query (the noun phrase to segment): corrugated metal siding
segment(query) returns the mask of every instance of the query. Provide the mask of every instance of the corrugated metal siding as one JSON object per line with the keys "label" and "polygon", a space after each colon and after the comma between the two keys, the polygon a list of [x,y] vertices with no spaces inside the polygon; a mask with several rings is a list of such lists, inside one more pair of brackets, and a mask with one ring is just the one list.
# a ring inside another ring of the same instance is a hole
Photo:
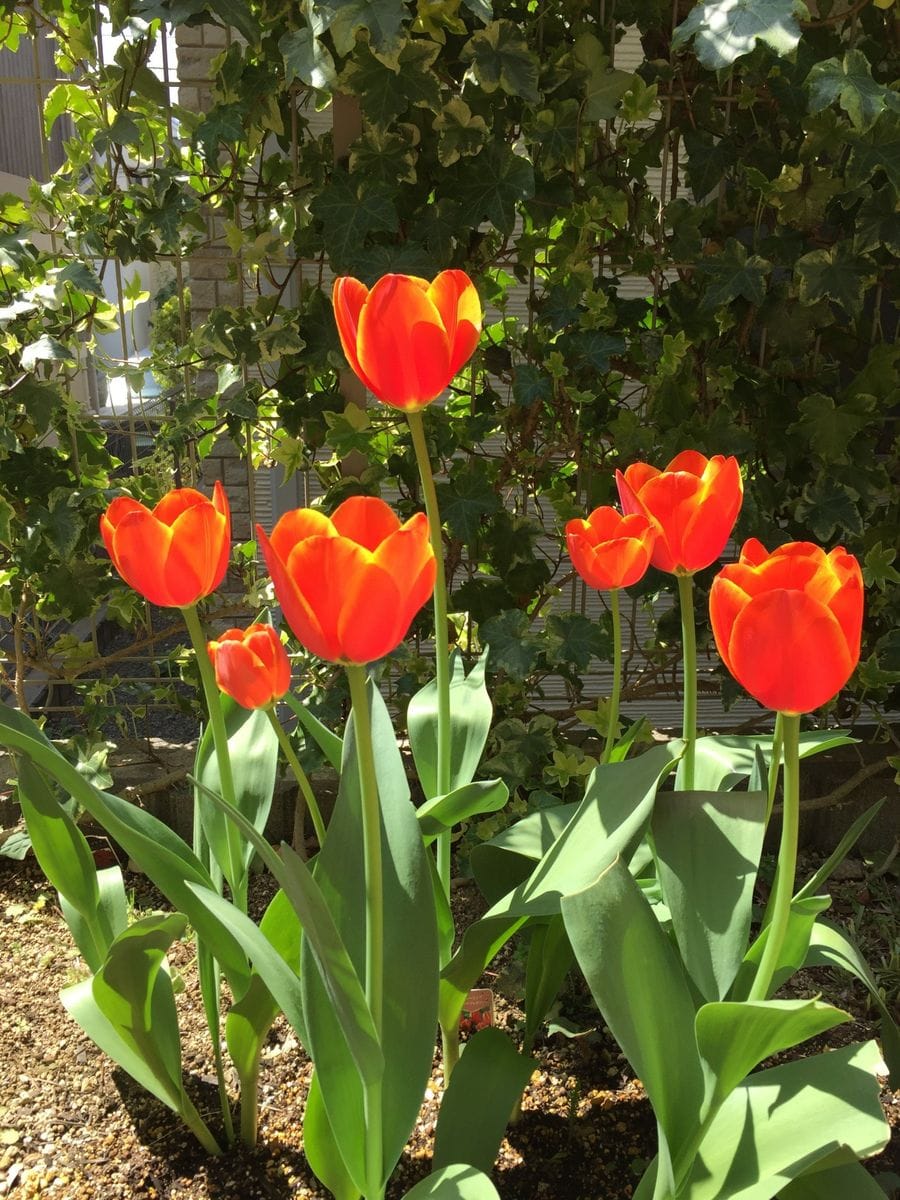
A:
{"label": "corrugated metal siding", "polygon": [[63,139],[71,134],[68,119],[64,116],[57,121],[45,146],[43,139],[41,115],[44,101],[57,80],[57,69],[53,59],[53,45],[44,34],[40,34],[35,45],[32,39],[21,39],[18,53],[0,49],[0,171],[44,181],[63,163]]}

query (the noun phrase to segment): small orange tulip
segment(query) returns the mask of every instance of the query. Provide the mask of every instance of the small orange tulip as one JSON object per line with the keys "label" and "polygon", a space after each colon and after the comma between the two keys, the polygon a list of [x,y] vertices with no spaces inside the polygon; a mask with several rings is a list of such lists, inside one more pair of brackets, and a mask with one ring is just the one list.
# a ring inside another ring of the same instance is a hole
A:
{"label": "small orange tulip", "polygon": [[207,644],[207,650],[215,671],[216,682],[220,690],[248,709],[265,708],[281,698],[289,690],[291,675],[289,659],[276,630],[268,624],[254,623],[244,630],[236,628],[229,629]]}
{"label": "small orange tulip", "polygon": [[736,680],[764,707],[792,715],[812,711],[830,700],[846,683],[859,661],[863,608],[863,583],[859,562],[840,546],[827,554],[815,544],[800,542],[784,544],[770,554],[757,539],[746,541],[738,563],[726,565],[713,580],[710,595],[710,616],[716,644],[723,661]]}
{"label": "small orange tulip", "polygon": [[432,281],[400,274],[386,274],[370,289],[353,277],[336,278],[332,292],[335,315],[342,346],[351,368],[370,391],[386,404],[410,412],[419,411],[440,395],[474,352],[480,333],[482,310],[477,291],[468,276],[460,270],[444,270]]}
{"label": "small orange tulip", "polygon": [[426,515],[419,512],[403,525],[389,506],[375,497],[352,497],[344,501],[329,518],[318,509],[296,509],[279,518],[270,538],[257,526],[262,550],[285,618],[301,644],[321,658],[347,664],[365,664],[386,656],[403,640],[415,615],[433,593],[436,567]]}
{"label": "small orange tulip", "polygon": [[105,546],[116,569],[126,582],[152,604],[167,607],[188,607],[213,592],[225,576],[230,552],[230,511],[224,491],[217,480],[212,501],[194,488],[173,489],[164,496],[152,510],[130,497],[118,497],[111,502],[100,521],[100,530]]}
{"label": "small orange tulip", "polygon": [[616,480],[623,510],[627,513],[639,513],[649,518],[659,534],[650,560],[653,566],[670,573],[691,574],[708,566],[720,555],[732,531],[742,503],[743,485],[737,460],[717,455],[709,459],[697,451],[684,451],[675,457],[662,472],[646,463],[633,463],[624,473],[616,471]]}
{"label": "small orange tulip", "polygon": [[568,550],[575,568],[588,585],[598,590],[610,590],[629,586],[637,582],[647,570],[656,536],[656,531],[648,518],[639,514],[621,515],[613,506],[597,507],[586,520],[576,519],[568,521],[565,531]]}

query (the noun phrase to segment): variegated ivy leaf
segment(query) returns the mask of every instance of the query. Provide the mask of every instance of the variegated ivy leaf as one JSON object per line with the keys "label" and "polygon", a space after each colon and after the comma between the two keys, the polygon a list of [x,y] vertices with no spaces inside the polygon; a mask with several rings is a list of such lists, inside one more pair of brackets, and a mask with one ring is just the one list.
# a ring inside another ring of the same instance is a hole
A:
{"label": "variegated ivy leaf", "polygon": [[738,58],[754,50],[758,41],[765,43],[777,54],[784,56],[795,51],[800,38],[800,28],[797,18],[804,19],[809,17],[808,9],[802,0],[712,0],[694,7],[686,19],[674,31],[672,45],[674,49],[683,48],[693,37],[695,52],[702,65],[714,71],[730,66]]}

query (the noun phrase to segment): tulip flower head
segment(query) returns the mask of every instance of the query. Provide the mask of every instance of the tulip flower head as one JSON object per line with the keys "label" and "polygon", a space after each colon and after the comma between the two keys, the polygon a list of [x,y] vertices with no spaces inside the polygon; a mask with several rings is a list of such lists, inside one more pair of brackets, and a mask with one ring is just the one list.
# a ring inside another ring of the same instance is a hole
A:
{"label": "tulip flower head", "polygon": [[792,715],[812,711],[832,699],[849,679],[859,660],[863,609],[863,583],[859,562],[841,546],[828,553],[812,543],[790,542],[769,553],[757,539],[746,541],[738,563],[726,565],[714,579],[710,593],[710,616],[717,648],[730,673],[762,706]]}
{"label": "tulip flower head", "polygon": [[708,459],[697,451],[684,451],[675,457],[663,471],[644,463],[635,463],[615,476],[624,513],[640,513],[652,522],[658,534],[651,558],[652,565],[668,573],[691,574],[708,566],[719,557],[732,531],[742,503],[743,485],[737,460],[733,457],[714,456]]}
{"label": "tulip flower head", "polygon": [[415,615],[432,594],[437,570],[426,515],[420,512],[402,525],[393,510],[379,498],[352,497],[342,503],[329,518],[320,509],[296,509],[279,518],[270,538],[257,526],[261,547],[285,618],[299,641],[313,654],[330,661],[361,665],[381,658],[395,649],[405,636]]}
{"label": "tulip flower head", "polygon": [[232,628],[219,635],[217,639],[208,642],[207,651],[215,672],[217,687],[246,709],[266,708],[285,695],[290,686],[291,672],[288,656],[276,630],[268,624],[255,623],[244,629]]}
{"label": "tulip flower head", "polygon": [[642,578],[648,567],[656,537],[656,530],[648,518],[640,514],[622,515],[614,507],[604,506],[595,509],[587,518],[570,520],[565,529],[568,550],[575,568],[588,585],[598,590],[609,590],[630,586]]}
{"label": "tulip flower head", "polygon": [[130,497],[118,497],[111,502],[100,520],[100,533],[114,566],[125,582],[151,603],[159,606],[184,608],[193,605],[216,589],[224,577],[229,560],[231,531],[229,506],[222,485],[216,481],[212,501],[192,487],[169,490],[152,510]]}
{"label": "tulip flower head", "polygon": [[420,411],[442,392],[474,352],[480,334],[482,311],[477,291],[468,276],[460,270],[444,270],[431,283],[421,278],[393,273],[380,278],[371,289],[352,277],[338,277],[333,286],[333,299],[336,321],[344,353],[353,371],[373,394],[388,405],[410,412]]}

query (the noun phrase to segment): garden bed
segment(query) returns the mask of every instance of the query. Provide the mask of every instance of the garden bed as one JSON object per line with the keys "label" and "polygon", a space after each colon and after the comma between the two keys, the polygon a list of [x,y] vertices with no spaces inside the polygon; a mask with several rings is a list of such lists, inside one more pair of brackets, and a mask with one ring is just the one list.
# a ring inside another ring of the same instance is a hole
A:
{"label": "garden bed", "polygon": [[[240,1147],[216,1160],[205,1155],[176,1117],[112,1065],[67,1016],[58,998],[59,989],[83,976],[83,966],[59,912],[54,894],[31,859],[19,864],[0,859],[0,913],[4,934],[0,987],[4,1009],[0,1045],[4,1067],[0,1101],[0,1195],[25,1200],[44,1195],[74,1200],[278,1200],[289,1197],[328,1198],[304,1163],[301,1118],[311,1068],[290,1027],[280,1018],[272,1029],[262,1060],[259,1145],[253,1152]],[[503,1200],[617,1200],[631,1195],[655,1146],[655,1121],[639,1083],[601,1022],[596,1031],[570,1041],[557,1034],[537,1046],[538,1066],[525,1093],[520,1120],[509,1128],[493,1178]],[[852,925],[888,991],[897,987],[896,918],[888,876],[866,878],[862,863],[833,886],[835,916]],[[186,990],[179,1000],[186,1070],[193,1100],[214,1126],[217,1100],[207,1032],[196,990],[191,943],[173,946],[172,963],[183,975]],[[857,1018],[812,1045],[840,1045],[872,1036],[875,1027],[861,991],[840,974],[806,972],[797,977],[796,995],[822,993]],[[387,1194],[395,1200],[428,1171],[442,1080],[437,1058],[420,1120]],[[503,957],[486,983],[495,987],[497,1025],[515,1035],[522,1016],[517,1004],[519,964],[514,952]],[[142,875],[126,877],[138,915],[168,906]],[[900,1173],[900,1138],[895,1137],[885,1152],[865,1165],[876,1174]],[[481,909],[475,886],[463,882],[457,890],[460,925],[474,918]],[[587,995],[573,984],[565,999],[573,1015],[587,1025],[592,1019]],[[259,912],[272,892],[269,876],[254,876],[251,909]],[[900,1093],[884,1089],[881,1100],[893,1129],[900,1125]]]}

